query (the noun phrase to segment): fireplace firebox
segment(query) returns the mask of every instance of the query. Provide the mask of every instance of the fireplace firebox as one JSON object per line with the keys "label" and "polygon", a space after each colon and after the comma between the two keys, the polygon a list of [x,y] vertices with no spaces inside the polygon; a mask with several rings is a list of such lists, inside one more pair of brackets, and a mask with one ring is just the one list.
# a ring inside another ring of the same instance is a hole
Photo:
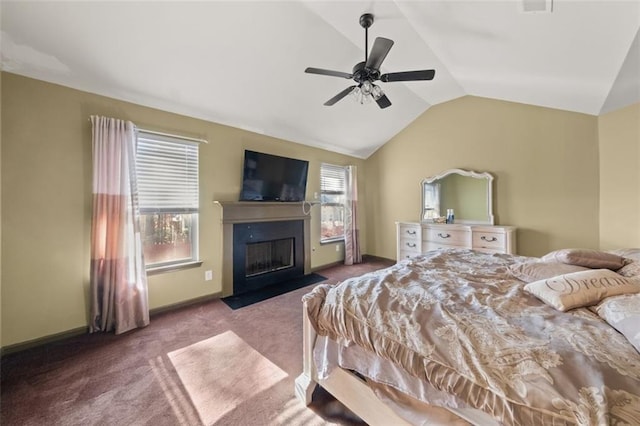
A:
{"label": "fireplace firebox", "polygon": [[293,251],[295,240],[294,238],[283,238],[285,239],[272,240],[263,242],[251,243],[246,244],[246,256],[245,273],[247,277],[251,277],[284,269],[289,268],[294,266],[293,259],[294,261]]}

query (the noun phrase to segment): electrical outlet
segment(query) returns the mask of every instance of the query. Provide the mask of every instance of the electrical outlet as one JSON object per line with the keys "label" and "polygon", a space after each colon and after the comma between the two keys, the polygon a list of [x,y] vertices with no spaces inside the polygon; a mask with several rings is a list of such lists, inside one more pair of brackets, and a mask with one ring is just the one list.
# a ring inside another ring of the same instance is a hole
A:
{"label": "electrical outlet", "polygon": [[339,252],[340,251],[340,247],[341,246],[337,245],[334,247],[336,248],[336,252]]}
{"label": "electrical outlet", "polygon": [[319,197],[318,196],[318,192],[314,192],[314,198],[316,201]]}
{"label": "electrical outlet", "polygon": [[212,280],[213,278],[213,274],[212,270],[209,270],[205,271],[205,280],[208,281]]}

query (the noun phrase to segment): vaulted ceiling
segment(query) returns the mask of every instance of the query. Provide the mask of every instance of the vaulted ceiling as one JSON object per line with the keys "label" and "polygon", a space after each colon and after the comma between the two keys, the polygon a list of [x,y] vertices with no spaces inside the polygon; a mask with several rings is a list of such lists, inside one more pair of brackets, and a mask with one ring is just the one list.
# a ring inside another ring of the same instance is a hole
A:
{"label": "vaulted ceiling", "polygon": [[[359,157],[366,158],[433,105],[467,95],[491,98],[597,115],[640,102],[640,1],[553,0],[450,1],[153,1],[1,2],[2,70],[82,90]],[[354,82],[345,79],[303,73],[307,66],[348,72],[364,58],[365,35],[358,18],[365,12],[374,14],[375,22],[369,30],[369,49],[377,36],[392,39],[395,43],[382,65],[381,72],[436,69],[434,81],[379,83],[393,105],[381,110],[375,103],[361,104],[347,97],[330,107],[322,104]],[[539,7],[548,10],[532,13],[524,10]]]}

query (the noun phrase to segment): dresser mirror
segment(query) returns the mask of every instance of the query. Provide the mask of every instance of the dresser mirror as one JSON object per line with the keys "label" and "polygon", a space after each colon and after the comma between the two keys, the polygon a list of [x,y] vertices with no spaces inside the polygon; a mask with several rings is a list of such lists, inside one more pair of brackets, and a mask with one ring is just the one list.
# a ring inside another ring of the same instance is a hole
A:
{"label": "dresser mirror", "polygon": [[454,215],[454,223],[473,224],[481,224],[494,225],[494,219],[492,205],[492,188],[493,176],[487,172],[481,173],[459,169],[449,169],[437,175],[426,178],[421,182],[422,194],[422,204],[421,221],[430,223],[443,221],[448,209],[453,209]]}

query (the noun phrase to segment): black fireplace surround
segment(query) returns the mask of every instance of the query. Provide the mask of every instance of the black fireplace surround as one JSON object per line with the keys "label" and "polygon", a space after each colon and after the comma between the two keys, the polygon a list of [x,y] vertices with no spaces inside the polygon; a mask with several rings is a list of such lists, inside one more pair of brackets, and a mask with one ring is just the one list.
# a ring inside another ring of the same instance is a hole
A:
{"label": "black fireplace surround", "polygon": [[[287,220],[285,221],[271,221],[252,223],[239,223],[233,224],[233,291],[234,295],[256,290],[285,281],[304,276],[304,220]],[[275,242],[275,245],[279,245],[281,240],[292,240],[292,257],[290,267],[285,260],[284,264],[278,259],[259,265],[260,273],[255,273],[256,265],[248,266],[251,270],[247,272],[247,246],[258,243]]]}

